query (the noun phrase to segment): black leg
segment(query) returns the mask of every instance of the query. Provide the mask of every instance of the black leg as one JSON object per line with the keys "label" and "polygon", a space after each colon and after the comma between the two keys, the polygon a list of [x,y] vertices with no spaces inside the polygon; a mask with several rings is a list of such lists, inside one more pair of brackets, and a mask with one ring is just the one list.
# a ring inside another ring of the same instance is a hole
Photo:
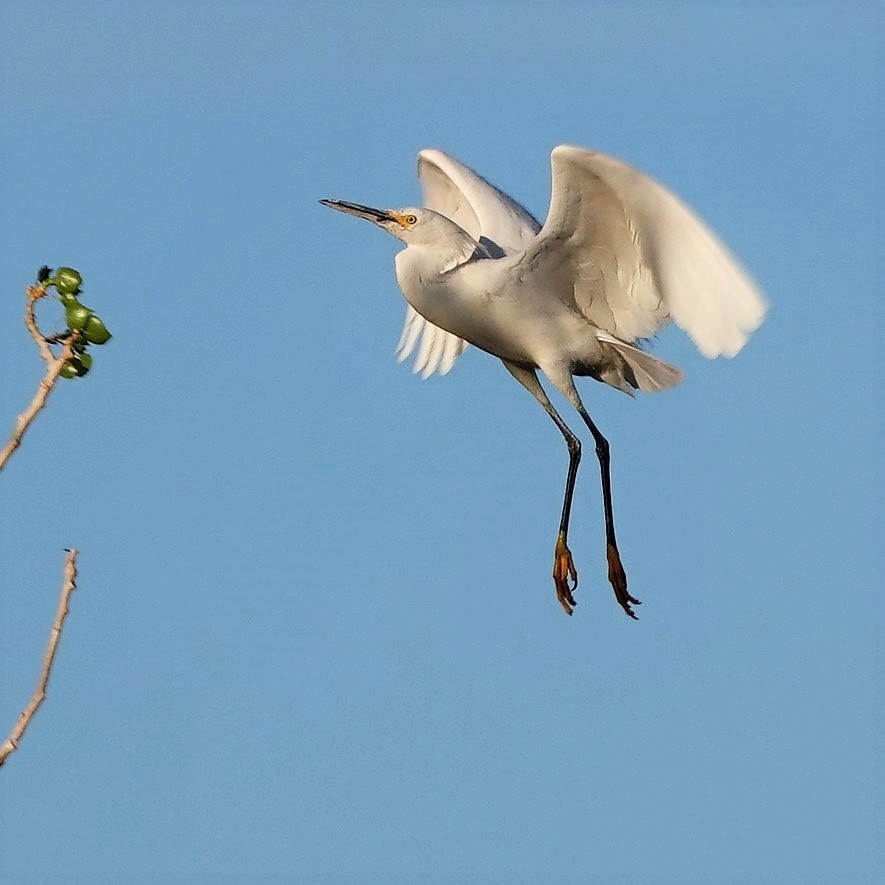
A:
{"label": "black leg", "polygon": [[600,467],[603,496],[609,577],[617,600],[628,615],[635,620],[636,616],[630,604],[642,604],[632,596],[627,592],[627,578],[621,562],[616,539],[613,514],[610,469],[610,445],[590,417],[583,405],[578,401],[577,409],[594,438],[597,456]]}
{"label": "black leg", "polygon": [[504,365],[517,380],[534,396],[554,422],[562,434],[566,442],[569,455],[569,463],[559,531],[555,548],[553,576],[558,600],[566,613],[571,615],[576,604],[574,595],[578,582],[578,576],[567,542],[568,529],[575,484],[581,457],[581,443],[554,408],[540,384],[534,371],[505,361]]}

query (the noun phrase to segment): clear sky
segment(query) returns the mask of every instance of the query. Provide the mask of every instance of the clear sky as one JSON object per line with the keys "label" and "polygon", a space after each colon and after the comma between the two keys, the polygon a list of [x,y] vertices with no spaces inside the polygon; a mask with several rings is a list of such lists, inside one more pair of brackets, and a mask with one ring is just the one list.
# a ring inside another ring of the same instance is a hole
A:
{"label": "clear sky", "polygon": [[[74,264],[86,278],[84,297],[115,333],[87,380],[64,383],[0,479],[0,731],[5,735],[32,689],[58,594],[64,546],[81,548],[81,579],[46,705],[0,776],[0,878],[9,883],[413,883],[880,883],[883,788],[882,359],[882,6],[877,3],[753,4],[655,3],[5,3],[0,4],[0,330],[2,419],[9,426],[30,398],[43,369],[21,323],[22,290],[41,264]],[[628,620],[606,584],[600,496],[591,446],[579,481],[570,542],[582,577],[575,617],[561,613],[549,578],[567,455],[555,428],[495,359],[469,349],[450,376],[422,382],[392,358],[405,306],[393,276],[394,239],[316,204],[325,197],[398,207],[419,201],[413,157],[424,146],[451,151],[543,217],[549,197],[549,151],[561,141],[604,150],[647,170],[676,190],[720,232],[772,301],[769,319],[736,360],[706,361],[676,329],[661,336],[654,352],[687,371],[681,388],[633,400],[586,379],[584,401],[612,443],[615,503],[622,553],[642,620]]]}

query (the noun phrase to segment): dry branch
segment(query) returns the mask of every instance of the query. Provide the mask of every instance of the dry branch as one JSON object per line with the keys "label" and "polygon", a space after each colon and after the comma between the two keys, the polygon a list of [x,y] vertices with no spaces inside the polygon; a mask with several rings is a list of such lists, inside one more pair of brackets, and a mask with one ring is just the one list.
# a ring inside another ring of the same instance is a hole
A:
{"label": "dry branch", "polygon": [[68,614],[70,597],[76,588],[78,550],[72,549],[67,551],[63,576],[63,582],[58,607],[47,645],[37,686],[29,702],[21,714],[17,723],[7,739],[0,747],[0,767],[4,764],[8,756],[16,750],[33,717],[46,697],[46,692],[60,638],[62,633],[64,622]]}
{"label": "dry branch", "polygon": [[47,367],[34,398],[24,412],[18,417],[12,434],[0,453],[0,472],[13,453],[20,445],[23,437],[36,416],[43,408],[49,395],[57,382],[64,363],[73,355],[74,336],[69,337],[63,344],[59,356],[54,355],[46,339],[37,326],[34,310],[36,301],[45,296],[45,286],[28,286],[24,321]]}
{"label": "dry branch", "polygon": [[[17,420],[11,436],[0,453],[0,471],[5,466],[12,454],[20,445],[25,434],[38,413],[42,410],[66,363],[72,357],[79,333],[66,333],[48,339],[38,328],[35,313],[35,303],[46,295],[46,285],[39,284],[27,287],[24,322],[46,366],[46,371],[30,404]],[[6,741],[0,747],[0,767],[4,764],[9,755],[16,750],[33,717],[45,699],[48,684],[65,620],[68,614],[70,597],[77,585],[77,549],[69,549],[66,555],[61,593],[36,689]],[[62,345],[57,357],[50,344]]]}

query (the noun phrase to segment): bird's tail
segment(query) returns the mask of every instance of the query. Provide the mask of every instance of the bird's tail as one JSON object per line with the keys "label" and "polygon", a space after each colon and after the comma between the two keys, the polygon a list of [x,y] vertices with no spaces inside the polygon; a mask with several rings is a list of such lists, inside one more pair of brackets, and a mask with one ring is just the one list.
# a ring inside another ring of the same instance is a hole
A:
{"label": "bird's tail", "polygon": [[617,365],[600,372],[600,380],[627,393],[632,394],[633,389],[638,389],[644,392],[656,392],[676,386],[683,380],[684,374],[681,370],[635,347],[602,332],[597,332],[597,338],[606,349],[613,350],[621,359],[612,361]]}

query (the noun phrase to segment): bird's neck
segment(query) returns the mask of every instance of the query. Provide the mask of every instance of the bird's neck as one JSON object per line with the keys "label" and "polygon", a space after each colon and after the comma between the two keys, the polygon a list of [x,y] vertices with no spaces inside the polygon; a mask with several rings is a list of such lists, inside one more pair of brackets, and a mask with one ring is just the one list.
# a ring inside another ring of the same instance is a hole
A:
{"label": "bird's neck", "polygon": [[477,255],[485,255],[485,249],[458,226],[452,224],[452,228],[444,243],[422,244],[412,244],[397,254],[396,259],[397,276],[401,286],[405,289],[406,282],[428,285],[439,282],[442,277]]}
{"label": "bird's neck", "polygon": [[453,271],[470,260],[481,247],[465,233],[462,237],[448,239],[443,245],[410,245],[396,255],[396,275],[400,287],[411,306],[425,317],[434,322],[437,311],[442,309],[453,293],[449,292]]}

